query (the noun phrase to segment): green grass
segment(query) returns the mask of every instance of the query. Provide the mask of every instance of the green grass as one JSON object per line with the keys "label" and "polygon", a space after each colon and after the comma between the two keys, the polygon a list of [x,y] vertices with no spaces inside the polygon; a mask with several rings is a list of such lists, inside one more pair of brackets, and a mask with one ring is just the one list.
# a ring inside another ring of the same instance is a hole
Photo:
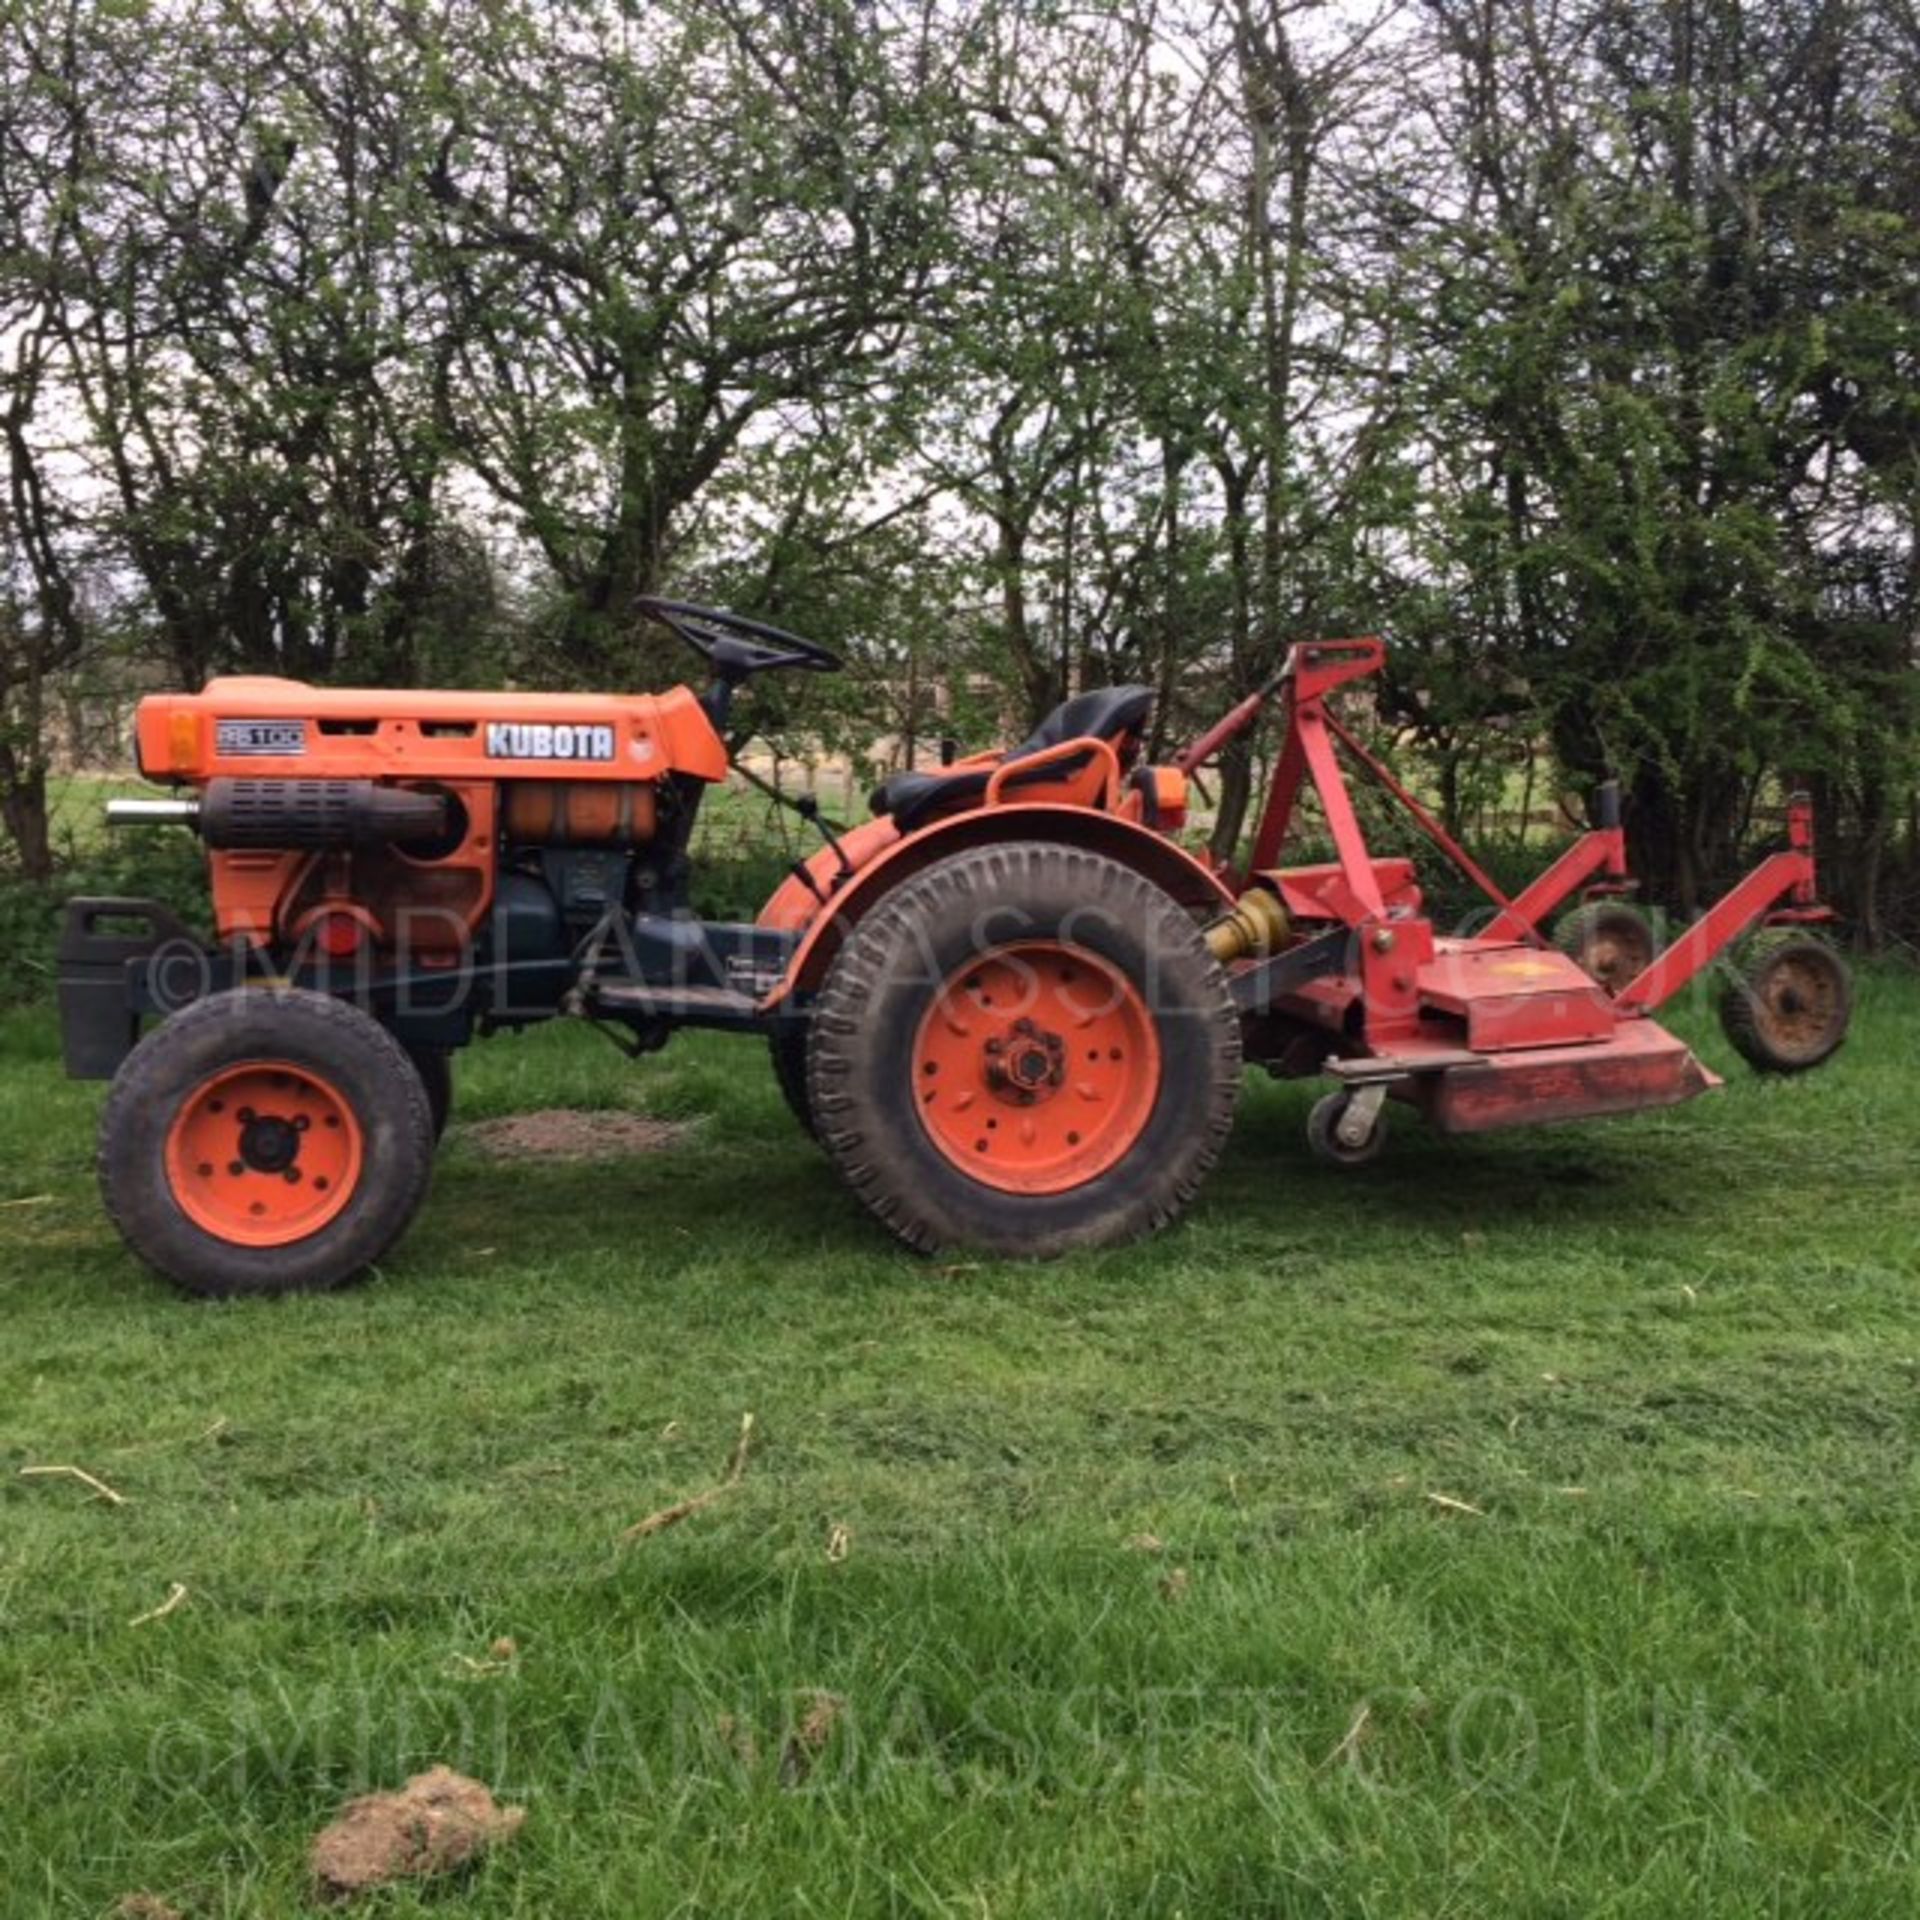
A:
{"label": "green grass", "polygon": [[[1916,1251],[1920,989],[1873,975],[1848,1053],[1807,1080],[1768,1084],[1739,1069],[1697,1008],[1680,1020],[1732,1082],[1722,1097],[1631,1122],[1450,1144],[1404,1122],[1383,1164],[1355,1177],[1310,1162],[1301,1135],[1311,1088],[1251,1085],[1230,1155],[1186,1225],[1149,1246],[1041,1267],[913,1260],[882,1241],[791,1127],[752,1048],[693,1039],[636,1068],[578,1030],[491,1042],[463,1063],[461,1120],[543,1105],[631,1106],[697,1121],[676,1155],[596,1164],[498,1166],[453,1135],[425,1215],[377,1280],[336,1297],[215,1307],[182,1302],[136,1268],[102,1222],[86,1166],[98,1089],[63,1083],[44,1016],[0,1020],[0,1381],[0,1908],[7,1918],[104,1914],[130,1888],[162,1893],[186,1914],[265,1920],[306,1911],[304,1844],[346,1795],[446,1759],[530,1808],[521,1838],[458,1887],[375,1898],[370,1914],[628,1920],[650,1915],[1908,1915],[1915,1911],[1920,1658]],[[745,1481],[677,1528],[621,1548],[623,1526],[718,1479],[746,1409],[760,1434]],[[845,1698],[842,1725],[805,1780],[781,1779],[782,1739],[817,1688]],[[104,1477],[125,1506],[14,1469],[66,1461]],[[191,1593],[168,1619],[130,1627],[179,1580]]]}

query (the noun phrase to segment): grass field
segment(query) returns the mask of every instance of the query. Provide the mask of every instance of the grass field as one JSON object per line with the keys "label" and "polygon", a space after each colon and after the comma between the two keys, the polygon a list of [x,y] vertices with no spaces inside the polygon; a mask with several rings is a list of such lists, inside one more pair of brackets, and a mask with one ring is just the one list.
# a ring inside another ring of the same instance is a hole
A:
{"label": "grass field", "polygon": [[[520,1838],[459,1885],[372,1898],[369,1913],[625,1920],[654,1915],[1911,1915],[1920,1905],[1920,1511],[1913,1450],[1920,1404],[1919,984],[1869,977],[1853,1044],[1803,1082],[1756,1081],[1696,1008],[1679,1020],[1732,1084],[1686,1111],[1592,1128],[1447,1144],[1406,1123],[1378,1169],[1341,1176],[1306,1156],[1307,1087],[1250,1086],[1230,1156],[1186,1225],[1147,1247],[1036,1267],[911,1259],[884,1243],[793,1129],[751,1047],[691,1040],[636,1068],[577,1030],[493,1042],[463,1063],[459,1122],[547,1106],[635,1109],[692,1123],[678,1152],[594,1163],[498,1164],[455,1125],[427,1211],[382,1275],[343,1296],[216,1308],[182,1302],[136,1268],[104,1226],[87,1167],[98,1089],[64,1083],[44,1015],[0,1023],[0,1913],[93,1917],[146,1888],[194,1920],[307,1912],[305,1842],[347,1795],[445,1759],[529,1808]],[[684,1523],[623,1547],[623,1527],[719,1480],[746,1411],[757,1436],[743,1479]],[[125,1496],[118,1507],[20,1466],[79,1464]]]}

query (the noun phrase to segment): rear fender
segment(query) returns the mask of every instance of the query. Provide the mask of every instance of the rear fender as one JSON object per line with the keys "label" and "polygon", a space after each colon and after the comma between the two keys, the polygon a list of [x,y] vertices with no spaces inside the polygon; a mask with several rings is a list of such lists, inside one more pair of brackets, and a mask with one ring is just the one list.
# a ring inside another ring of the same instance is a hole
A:
{"label": "rear fender", "polygon": [[1212,917],[1232,906],[1234,897],[1222,879],[1172,841],[1124,818],[1083,807],[1040,804],[1002,804],[939,820],[878,850],[820,907],[808,927],[781,983],[761,1003],[769,1011],[791,996],[815,993],[847,933],[896,885],[951,855],[1017,840],[1048,841],[1102,854],[1142,874],[1197,917]]}

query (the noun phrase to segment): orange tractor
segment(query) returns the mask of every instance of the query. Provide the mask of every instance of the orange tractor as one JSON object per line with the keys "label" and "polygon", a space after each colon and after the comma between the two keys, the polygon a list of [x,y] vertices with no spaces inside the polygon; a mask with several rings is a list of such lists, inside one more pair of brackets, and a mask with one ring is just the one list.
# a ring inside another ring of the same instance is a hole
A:
{"label": "orange tractor", "polygon": [[[1850,1004],[1845,966],[1821,939],[1808,808],[1792,804],[1788,842],[1662,953],[1638,952],[1617,805],[1604,789],[1599,824],[1521,894],[1505,898],[1339,719],[1328,696],[1383,663],[1377,640],[1298,645],[1274,679],[1163,767],[1141,762],[1151,691],[1107,688],[1070,698],[1017,747],[887,779],[865,824],[839,832],[799,801],[823,839],[750,924],[701,920],[689,910],[689,845],[703,794],[729,771],[725,737],[737,691],[759,672],[838,668],[820,646],[729,612],[654,599],[645,608],[706,658],[709,686],[633,697],[325,689],[264,677],[144,699],[136,723],[141,771],[186,797],[110,803],[110,819],[188,824],[209,849],[215,929],[207,942],[154,900],[88,898],[67,906],[59,984],[68,1071],[113,1080],[100,1123],[99,1168],[107,1209],[134,1250],[190,1291],[231,1295],[331,1286],[380,1258],[418,1209],[451,1096],[450,1054],[475,1037],[565,1014],[599,1022],[639,1054],[690,1026],[761,1035],[789,1103],[864,1203],[907,1243],[1039,1255],[1131,1238],[1173,1220],[1199,1188],[1231,1129],[1245,1064],[1330,1080],[1308,1132],[1322,1157],[1352,1166],[1380,1152],[1390,1098],[1456,1133],[1666,1106],[1717,1081],[1651,1014],[1736,940],[1763,926],[1723,1004],[1729,1034],[1756,1066],[1790,1072],[1824,1059],[1844,1038]],[[1179,845],[1190,775],[1276,707],[1284,731],[1247,871],[1220,873]],[[1384,785],[1488,894],[1494,918],[1471,938],[1437,933],[1408,860],[1369,854],[1341,770],[1343,752]],[[1290,867],[1280,857],[1309,784],[1334,858]],[[1577,894],[1581,965],[1542,931]]]}

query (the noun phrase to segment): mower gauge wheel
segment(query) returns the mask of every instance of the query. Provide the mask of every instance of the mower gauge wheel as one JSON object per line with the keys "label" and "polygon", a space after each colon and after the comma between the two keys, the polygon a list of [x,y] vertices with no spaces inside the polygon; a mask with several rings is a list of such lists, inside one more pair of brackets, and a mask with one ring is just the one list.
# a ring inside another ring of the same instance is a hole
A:
{"label": "mower gauge wheel", "polygon": [[1846,1037],[1852,1010],[1851,974],[1840,954],[1825,941],[1795,929],[1779,928],[1761,932],[1731,961],[1732,973],[1722,990],[1719,1013],[1727,1038],[1749,1063],[1762,1072],[1797,1073],[1819,1065],[1837,1051]]}
{"label": "mower gauge wheel", "polygon": [[1618,900],[1599,899],[1587,902],[1563,917],[1554,930],[1555,944],[1612,995],[1616,995],[1652,962],[1656,949],[1652,924],[1637,908]]}

